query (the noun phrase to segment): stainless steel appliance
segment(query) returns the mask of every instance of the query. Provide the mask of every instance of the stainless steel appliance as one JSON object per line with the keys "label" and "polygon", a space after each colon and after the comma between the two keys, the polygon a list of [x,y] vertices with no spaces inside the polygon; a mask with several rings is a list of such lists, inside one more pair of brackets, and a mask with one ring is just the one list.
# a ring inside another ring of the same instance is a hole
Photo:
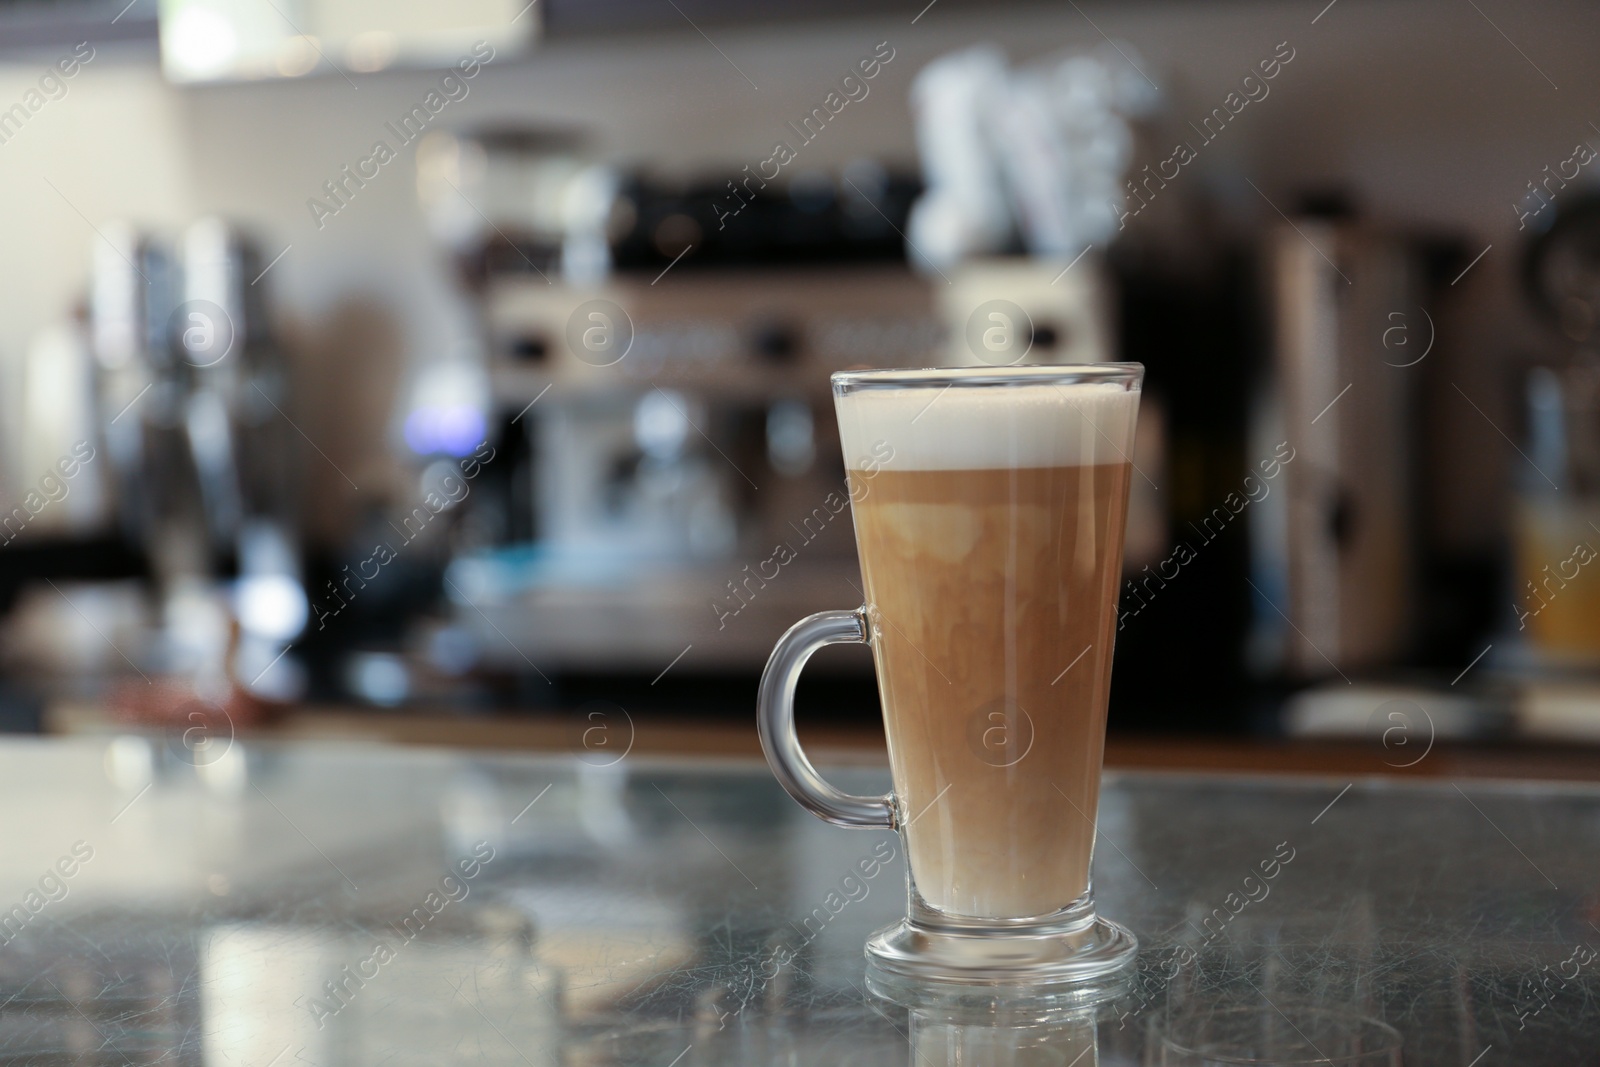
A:
{"label": "stainless steel appliance", "polygon": [[1304,218],[1272,229],[1266,240],[1273,341],[1268,386],[1252,437],[1252,456],[1273,457],[1284,441],[1293,457],[1282,467],[1283,487],[1251,515],[1258,648],[1296,678],[1319,677],[1393,664],[1408,652],[1413,633],[1415,481],[1411,446],[1422,363],[1435,342],[1434,318],[1424,306],[1424,277],[1412,244],[1401,235],[1352,221]]}
{"label": "stainless steel appliance", "polygon": [[493,355],[493,400],[516,445],[527,448],[532,541],[461,557],[450,568],[460,624],[477,627],[487,661],[520,670],[524,648],[542,670],[659,670],[682,654],[694,669],[744,668],[759,664],[794,614],[859,592],[845,485],[827,384],[830,372],[852,366],[921,365],[933,359],[943,337],[927,285],[898,264],[778,272],[685,272],[660,278],[618,274],[596,288],[549,284],[528,273],[492,279],[482,304]]}
{"label": "stainless steel appliance", "polygon": [[262,264],[245,235],[218,219],[203,219],[186,228],[175,254],[154,236],[114,224],[94,257],[90,331],[98,369],[103,438],[110,460],[122,533],[145,551],[155,583],[160,616],[148,666],[188,676],[215,672],[226,657],[235,682],[280,699],[298,692],[295,671],[280,655],[308,619],[296,523],[296,442],[283,409],[289,404],[287,365],[268,328],[261,289],[253,285]]}

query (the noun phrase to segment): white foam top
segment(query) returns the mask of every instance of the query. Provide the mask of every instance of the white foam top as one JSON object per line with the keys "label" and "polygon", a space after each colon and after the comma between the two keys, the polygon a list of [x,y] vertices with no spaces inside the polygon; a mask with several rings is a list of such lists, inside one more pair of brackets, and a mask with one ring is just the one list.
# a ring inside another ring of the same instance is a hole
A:
{"label": "white foam top", "polygon": [[970,386],[862,389],[835,398],[845,464],[848,469],[943,470],[1090,465],[1131,461],[1139,392],[1118,383],[1082,382]]}

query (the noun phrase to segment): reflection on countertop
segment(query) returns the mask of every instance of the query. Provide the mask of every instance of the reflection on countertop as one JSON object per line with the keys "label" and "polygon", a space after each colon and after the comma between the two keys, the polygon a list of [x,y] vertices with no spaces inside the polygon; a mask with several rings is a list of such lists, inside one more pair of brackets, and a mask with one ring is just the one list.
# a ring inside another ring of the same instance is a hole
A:
{"label": "reflection on countertop", "polygon": [[[0,743],[0,795],[12,829],[0,867],[0,1056],[17,1063],[347,1064],[473,1061],[536,1064],[939,1064],[1137,1064],[1166,1021],[1267,1005],[1293,1013],[1317,1004],[1385,1022],[1404,1035],[1407,1066],[1467,1063],[1489,1046],[1520,1064],[1570,1064],[1600,1041],[1592,970],[1600,791],[1588,786],[1112,774],[1102,797],[1096,895],[1141,937],[1142,958],[1121,998],[1075,1016],[1041,1013],[996,996],[980,1014],[875,1000],[866,987],[862,941],[904,909],[899,848],[885,832],[839,833],[810,819],[754,764],[630,755],[615,761],[364,744],[267,742],[242,737],[191,748],[131,735]],[[886,776],[872,767],[829,770],[843,788],[881,790]],[[1281,859],[1267,893],[1240,883],[1267,856]],[[862,856],[887,856],[871,879],[856,876]]]}

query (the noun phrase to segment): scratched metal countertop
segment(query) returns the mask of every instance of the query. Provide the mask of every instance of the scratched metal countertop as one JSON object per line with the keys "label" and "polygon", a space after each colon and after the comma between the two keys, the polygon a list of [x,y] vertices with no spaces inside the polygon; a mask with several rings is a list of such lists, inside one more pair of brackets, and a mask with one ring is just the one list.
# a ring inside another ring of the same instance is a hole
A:
{"label": "scratched metal countertop", "polygon": [[[871,931],[904,914],[904,872],[897,838],[823,825],[796,808],[758,763],[666,760],[612,753],[550,758],[333,743],[271,744],[127,736],[0,742],[0,797],[6,828],[0,859],[0,1063],[275,1065],[494,1063],[538,1065],[875,1064],[1149,1064],[1171,1013],[1237,1003],[1330,1005],[1385,1021],[1403,1033],[1405,1065],[1592,1064],[1600,1047],[1600,787],[1556,785],[1108,774],[1093,878],[1101,911],[1136,931],[1143,951],[1132,987],[1111,1003],[1063,1017],[993,1008],[959,1015],[886,1003],[866,992],[861,946]],[[843,788],[882,791],[881,774],[859,769],[832,775]]]}

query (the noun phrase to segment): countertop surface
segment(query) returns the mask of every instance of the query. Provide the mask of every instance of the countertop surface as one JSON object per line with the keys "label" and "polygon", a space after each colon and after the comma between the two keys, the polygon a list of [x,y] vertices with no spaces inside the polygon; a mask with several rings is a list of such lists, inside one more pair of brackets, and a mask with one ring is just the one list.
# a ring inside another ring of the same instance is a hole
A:
{"label": "countertop surface", "polygon": [[[1109,773],[1104,790],[1094,876],[1100,911],[1134,929],[1143,949],[1131,987],[1117,999],[1082,1013],[1037,1013],[1002,999],[982,1010],[893,1005],[867,991],[861,947],[870,932],[905,913],[902,850],[893,834],[827,827],[796,808],[760,765],[744,760],[666,759],[604,749],[550,757],[333,742],[207,741],[133,735],[0,742],[0,789],[8,832],[0,861],[0,1062],[20,1064],[436,1064],[461,1061],[531,1065],[878,1064],[1148,1064],[1175,1017],[1244,1006],[1269,1014],[1315,1004],[1385,1021],[1403,1034],[1405,1065],[1593,1064],[1600,1044],[1600,789],[1588,785]],[[862,793],[887,787],[879,769],[835,769],[836,784]]]}

